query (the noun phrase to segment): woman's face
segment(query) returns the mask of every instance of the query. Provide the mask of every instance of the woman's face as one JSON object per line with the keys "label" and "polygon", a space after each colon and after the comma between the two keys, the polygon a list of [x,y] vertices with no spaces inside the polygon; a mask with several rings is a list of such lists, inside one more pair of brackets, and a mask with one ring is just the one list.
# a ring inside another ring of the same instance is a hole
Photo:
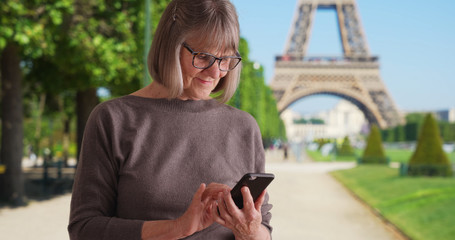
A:
{"label": "woman's face", "polygon": [[215,52],[213,49],[207,48],[196,41],[189,40],[185,42],[187,47],[182,46],[180,54],[180,58],[183,80],[183,93],[180,99],[187,100],[189,99],[194,100],[201,100],[210,99],[210,95],[219,82],[220,79],[226,76],[227,72],[223,71],[220,71],[218,59],[208,69],[199,69],[193,66],[193,56],[188,47],[195,52],[200,52],[209,53],[217,57],[227,56],[227,54],[222,52]]}

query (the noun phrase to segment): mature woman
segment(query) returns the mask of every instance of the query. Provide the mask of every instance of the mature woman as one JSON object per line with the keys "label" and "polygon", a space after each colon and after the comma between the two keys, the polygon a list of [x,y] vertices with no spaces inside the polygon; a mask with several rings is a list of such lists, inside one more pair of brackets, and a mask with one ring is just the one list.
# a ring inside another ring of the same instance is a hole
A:
{"label": "mature woman", "polygon": [[270,205],[265,191],[254,203],[247,187],[242,189],[244,208],[236,208],[229,191],[246,172],[264,172],[264,153],[259,129],[254,119],[248,114],[225,104],[235,92],[239,79],[241,57],[238,52],[239,34],[238,18],[234,6],[227,0],[174,0],[167,7],[158,26],[149,55],[149,70],[154,80],[150,85],[132,94],[102,103],[92,113],[87,124],[73,191],[69,229],[71,239],[107,239],[111,240],[156,239],[270,239]]}

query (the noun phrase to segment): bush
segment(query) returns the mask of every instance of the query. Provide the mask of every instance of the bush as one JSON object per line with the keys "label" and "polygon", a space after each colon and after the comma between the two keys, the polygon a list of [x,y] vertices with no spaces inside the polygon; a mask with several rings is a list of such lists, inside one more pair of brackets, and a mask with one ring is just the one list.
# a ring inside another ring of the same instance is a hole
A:
{"label": "bush", "polygon": [[452,176],[452,172],[451,171],[450,166],[449,166],[442,164],[414,164],[408,166],[408,170],[407,175],[414,176]]}
{"label": "bush", "polygon": [[318,150],[321,150],[322,146],[324,146],[326,144],[331,142],[331,140],[330,139],[326,139],[320,138],[322,139],[316,139],[314,142],[318,144]]}
{"label": "bush", "polygon": [[441,139],[438,125],[432,114],[427,114],[422,127],[418,141],[416,150],[409,161],[408,175],[417,176],[452,176],[452,171],[450,162],[442,147],[442,139]]}
{"label": "bush", "polygon": [[354,151],[353,147],[351,145],[349,138],[346,136],[343,141],[341,146],[337,151],[337,155],[342,156],[353,156],[355,154]]}
{"label": "bush", "polygon": [[385,152],[382,143],[381,135],[379,129],[376,125],[372,125],[367,141],[367,145],[364,151],[362,156],[359,160],[359,163],[379,163],[383,164],[388,163],[388,160],[386,156],[385,157]]}

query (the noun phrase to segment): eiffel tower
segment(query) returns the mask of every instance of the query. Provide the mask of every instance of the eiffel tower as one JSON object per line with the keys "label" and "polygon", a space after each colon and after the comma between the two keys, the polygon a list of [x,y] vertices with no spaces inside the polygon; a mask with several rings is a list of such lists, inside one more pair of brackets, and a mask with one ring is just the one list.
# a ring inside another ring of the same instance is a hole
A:
{"label": "eiffel tower", "polygon": [[[327,94],[336,96],[346,99],[358,107],[364,114],[370,124],[376,124],[382,128],[392,127],[404,123],[403,119],[385,86],[380,76],[378,57],[370,55],[364,32],[362,28],[355,0],[298,0],[298,6],[285,51],[284,55],[276,57],[274,76],[270,84],[276,98],[279,112],[283,111],[293,103],[305,97],[320,94]],[[306,55],[313,20],[317,9],[331,9],[336,10],[343,51],[343,56],[335,57],[314,57]]]}

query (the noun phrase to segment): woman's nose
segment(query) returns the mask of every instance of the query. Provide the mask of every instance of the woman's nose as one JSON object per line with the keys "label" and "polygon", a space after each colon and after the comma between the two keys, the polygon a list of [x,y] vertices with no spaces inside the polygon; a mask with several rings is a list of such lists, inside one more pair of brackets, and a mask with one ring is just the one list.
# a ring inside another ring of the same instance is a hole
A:
{"label": "woman's nose", "polygon": [[225,72],[220,71],[219,66],[219,60],[216,60],[209,68],[205,69],[205,71],[208,75],[214,79],[218,79],[222,77],[222,74]]}

